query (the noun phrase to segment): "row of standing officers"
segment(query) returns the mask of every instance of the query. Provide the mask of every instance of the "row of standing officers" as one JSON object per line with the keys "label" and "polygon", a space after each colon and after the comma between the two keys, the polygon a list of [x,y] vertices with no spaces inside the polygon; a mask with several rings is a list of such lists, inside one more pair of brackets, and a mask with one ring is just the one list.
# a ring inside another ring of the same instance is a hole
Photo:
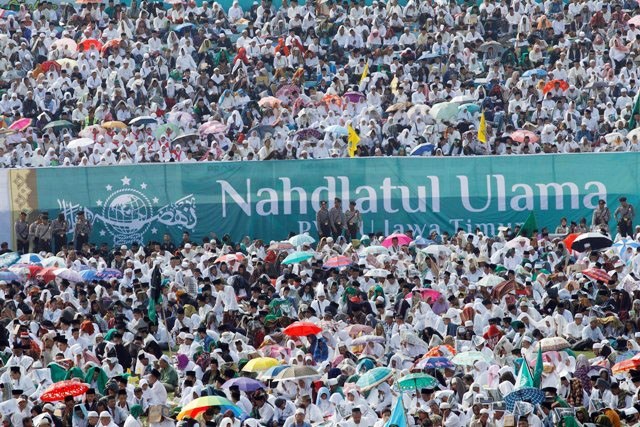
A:
{"label": "row of standing officers", "polygon": [[68,237],[69,230],[73,232],[72,241],[74,249],[81,250],[83,245],[88,243],[90,232],[91,234],[92,225],[85,216],[84,211],[79,211],[72,228],[62,212],[54,220],[50,221],[47,211],[38,215],[37,219],[29,223],[27,220],[27,212],[21,212],[14,225],[14,231],[16,239],[16,249],[19,253],[44,252],[50,252],[57,253],[69,244]]}

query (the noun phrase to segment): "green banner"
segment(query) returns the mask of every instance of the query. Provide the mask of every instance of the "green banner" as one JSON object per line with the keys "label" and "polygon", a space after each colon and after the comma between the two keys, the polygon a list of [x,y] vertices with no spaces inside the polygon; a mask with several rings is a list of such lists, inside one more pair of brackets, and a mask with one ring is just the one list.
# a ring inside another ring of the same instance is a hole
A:
{"label": "green banner", "polygon": [[37,204],[34,208],[56,214],[62,210],[71,222],[79,209],[84,209],[93,223],[92,241],[119,244],[160,239],[166,231],[177,237],[186,229],[197,242],[205,236],[229,234],[236,241],[245,235],[267,239],[284,239],[289,232],[309,232],[316,236],[315,216],[321,200],[328,200],[331,206],[334,197],[341,197],[345,208],[354,199],[363,217],[362,231],[389,233],[412,229],[415,235],[427,236],[431,230],[452,232],[460,228],[472,232],[477,227],[492,236],[500,225],[514,225],[525,221],[530,211],[535,211],[539,227],[549,227],[552,233],[562,216],[576,221],[585,216],[590,224],[592,212],[600,198],[606,199],[614,211],[618,196],[625,194],[634,205],[639,195],[638,172],[640,153],[448,158],[380,158],[289,161],[173,164],[78,168],[36,169]]}

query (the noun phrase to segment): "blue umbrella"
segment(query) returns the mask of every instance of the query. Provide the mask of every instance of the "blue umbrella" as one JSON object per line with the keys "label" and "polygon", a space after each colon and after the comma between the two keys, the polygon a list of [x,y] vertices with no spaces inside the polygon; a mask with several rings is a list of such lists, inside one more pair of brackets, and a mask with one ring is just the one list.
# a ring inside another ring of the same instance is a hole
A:
{"label": "blue umbrella", "polygon": [[291,366],[289,365],[278,365],[270,368],[266,370],[259,375],[259,378],[265,381],[274,379],[277,375],[279,373],[283,370]]}
{"label": "blue umbrella", "polygon": [[368,390],[384,382],[390,378],[393,374],[393,369],[386,367],[378,367],[367,371],[359,378],[356,384],[362,391]]}
{"label": "blue umbrella", "polygon": [[26,253],[28,254],[24,254],[20,257],[20,261],[21,263],[30,264],[34,264],[41,263],[42,259],[43,259],[39,254],[33,253]]}
{"label": "blue umbrella", "polygon": [[522,75],[522,77],[527,78],[531,77],[535,75],[539,77],[545,77],[547,76],[547,72],[545,70],[541,69],[532,69],[525,71]]}
{"label": "blue umbrella", "polygon": [[504,400],[506,404],[506,411],[512,412],[517,401],[518,402],[528,402],[534,405],[541,403],[544,399],[544,393],[540,389],[532,387],[526,387],[514,391],[510,393],[505,396]]}
{"label": "blue umbrella", "polygon": [[18,275],[10,271],[0,271],[0,280],[9,281],[18,281],[19,279]]}
{"label": "blue umbrella", "polygon": [[626,249],[629,248],[636,248],[640,247],[640,243],[639,243],[628,237],[625,238],[620,240],[613,244],[612,247],[616,247],[619,251],[619,255],[621,255],[628,250]]}
{"label": "blue umbrella", "polygon": [[95,275],[95,278],[106,280],[106,279],[115,278],[122,278],[123,275],[121,271],[114,269],[107,268],[99,272]]}
{"label": "blue umbrella", "polygon": [[17,263],[20,258],[20,254],[16,252],[9,252],[2,255],[0,255],[0,268],[5,268]]}
{"label": "blue umbrella", "polygon": [[459,111],[465,111],[465,110],[472,114],[480,111],[481,109],[482,108],[478,105],[476,104],[464,104],[459,107]]}
{"label": "blue umbrella", "polygon": [[290,244],[294,246],[294,247],[298,247],[301,246],[306,243],[311,244],[315,243],[316,241],[315,239],[306,233],[302,234],[299,234],[292,237],[288,240]]}
{"label": "blue umbrella", "polygon": [[325,128],[325,132],[333,133],[334,134],[344,136],[348,135],[348,133],[347,128],[342,126],[336,125],[332,125]]}
{"label": "blue umbrella", "polygon": [[282,264],[288,265],[289,264],[294,264],[302,262],[307,260],[313,257],[314,255],[313,253],[301,251],[297,251],[290,254],[282,261]]}
{"label": "blue umbrella", "polygon": [[432,153],[435,147],[435,145],[430,143],[424,143],[415,147],[410,153],[411,156],[421,156],[425,154],[426,153]]}
{"label": "blue umbrella", "polygon": [[225,382],[221,387],[227,389],[233,386],[238,386],[239,390],[247,392],[252,392],[261,389],[265,388],[263,384],[259,381],[246,377],[236,377],[238,378],[233,378]]}
{"label": "blue umbrella", "polygon": [[456,367],[450,360],[445,357],[430,357],[420,361],[416,364],[416,368],[423,369],[440,369],[447,368],[452,369]]}
{"label": "blue umbrella", "polygon": [[177,25],[174,29],[174,31],[180,35],[182,35],[182,32],[186,30],[192,30],[190,29],[194,28],[194,24],[190,23],[185,23],[183,24]]}
{"label": "blue umbrella", "polygon": [[85,281],[91,281],[95,279],[97,275],[98,274],[96,270],[90,269],[86,269],[88,270],[83,270],[79,272],[79,274],[83,279]]}

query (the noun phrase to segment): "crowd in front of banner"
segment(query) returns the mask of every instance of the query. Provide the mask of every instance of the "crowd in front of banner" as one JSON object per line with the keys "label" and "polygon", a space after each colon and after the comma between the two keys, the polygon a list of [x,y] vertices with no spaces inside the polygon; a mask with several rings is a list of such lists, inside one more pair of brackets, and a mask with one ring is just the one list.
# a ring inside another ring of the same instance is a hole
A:
{"label": "crowd in front of banner", "polygon": [[299,2],[292,0],[275,5],[266,0],[242,7],[236,0],[227,11],[213,1],[132,2],[132,7],[109,0],[42,2],[31,11],[23,2],[16,11],[2,10],[0,17],[0,167],[92,166],[139,163],[328,158],[382,156],[455,156],[639,151],[638,56],[640,52],[640,20],[637,1],[551,0],[476,1],[341,1],[331,0]]}

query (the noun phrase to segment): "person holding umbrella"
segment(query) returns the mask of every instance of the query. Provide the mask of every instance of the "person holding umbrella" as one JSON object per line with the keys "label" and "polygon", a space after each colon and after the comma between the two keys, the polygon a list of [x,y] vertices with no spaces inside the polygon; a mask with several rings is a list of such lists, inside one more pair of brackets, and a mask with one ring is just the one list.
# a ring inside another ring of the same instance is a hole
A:
{"label": "person holding umbrella", "polygon": [[632,224],[635,214],[633,206],[627,202],[627,198],[623,196],[619,198],[620,206],[616,209],[614,213],[614,217],[617,223],[619,233],[623,238],[632,235],[632,231],[633,227]]}

